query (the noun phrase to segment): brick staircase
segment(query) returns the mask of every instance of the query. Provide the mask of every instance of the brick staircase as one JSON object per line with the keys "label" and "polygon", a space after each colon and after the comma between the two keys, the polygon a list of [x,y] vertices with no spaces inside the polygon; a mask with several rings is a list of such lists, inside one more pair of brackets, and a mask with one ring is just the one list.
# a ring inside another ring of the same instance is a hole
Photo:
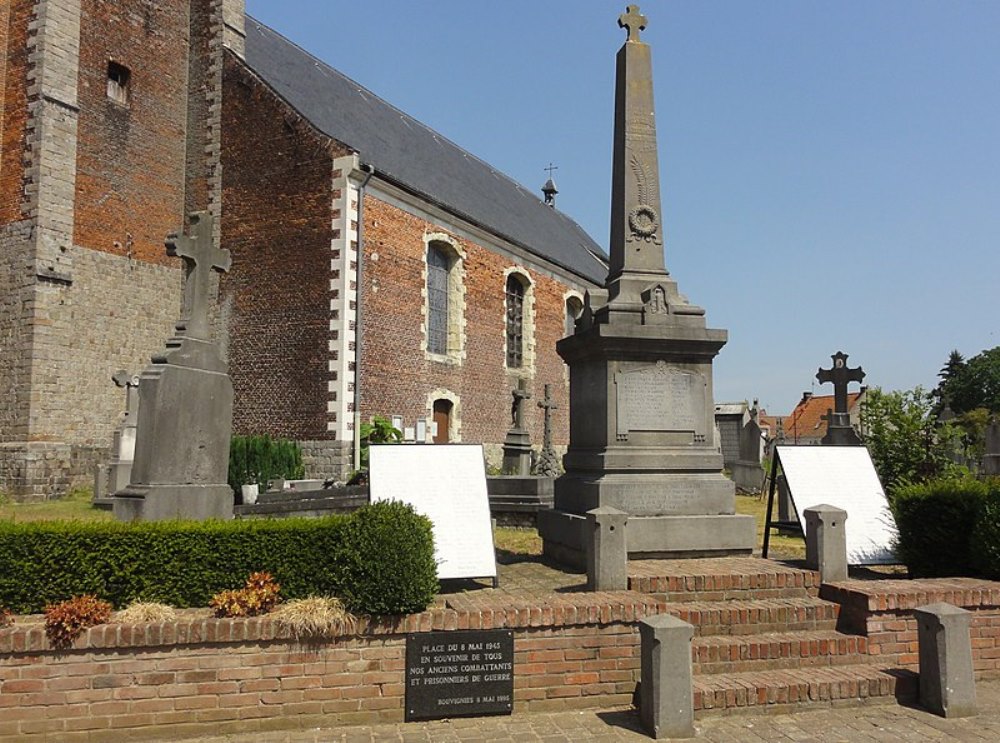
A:
{"label": "brick staircase", "polygon": [[695,711],[705,712],[818,703],[851,704],[914,698],[917,692],[915,673],[898,668],[894,655],[870,655],[866,637],[837,630],[840,604],[818,598],[820,577],[815,572],[753,558],[720,560],[648,561],[630,563],[630,589],[667,602],[667,612],[695,626],[692,651]]}

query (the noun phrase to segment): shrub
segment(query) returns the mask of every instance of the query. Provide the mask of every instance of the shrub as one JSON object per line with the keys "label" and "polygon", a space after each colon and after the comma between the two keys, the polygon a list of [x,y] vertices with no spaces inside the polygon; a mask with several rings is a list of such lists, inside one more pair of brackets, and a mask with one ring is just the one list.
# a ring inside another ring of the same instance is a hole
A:
{"label": "shrub", "polygon": [[10,626],[14,623],[13,615],[10,610],[0,605],[0,629],[2,629]]}
{"label": "shrub", "polygon": [[429,522],[402,504],[375,503],[350,514],[314,519],[247,520],[192,522],[49,522],[17,523],[0,521],[0,603],[19,613],[30,613],[77,594],[93,594],[122,607],[139,600],[169,604],[181,608],[206,606],[215,593],[242,584],[248,574],[267,569],[281,585],[285,598],[301,598],[312,595],[355,596],[349,607],[356,613],[402,613],[424,610],[437,591]]}
{"label": "shrub", "polygon": [[296,599],[282,604],[271,614],[278,626],[286,628],[296,639],[329,637],[337,631],[354,632],[357,626],[356,618],[347,612],[339,599],[332,597],[309,597],[302,599]]}
{"label": "shrub", "polygon": [[301,449],[296,442],[283,439],[273,439],[267,435],[256,435],[252,436],[233,436],[230,443],[229,484],[238,495],[241,491],[241,485],[257,483],[262,491],[266,490],[270,481],[278,478],[291,479],[301,479],[304,474]]}
{"label": "shrub", "polygon": [[982,507],[971,540],[971,544],[974,561],[982,574],[986,577],[995,580],[1000,580],[1000,479],[994,479],[987,485],[988,491],[983,500]]}
{"label": "shrub", "polygon": [[976,567],[970,538],[975,528],[987,491],[986,485],[972,478],[936,480],[897,488],[892,507],[899,533],[895,553],[915,577],[937,577],[976,574]]}
{"label": "shrub", "polygon": [[430,519],[415,513],[410,506],[397,502],[381,502],[358,511],[347,525],[339,553],[333,559],[343,562],[353,579],[334,594],[341,596],[349,611],[357,613],[391,614],[421,611],[431,602],[438,588]]}
{"label": "shrub", "polygon": [[60,603],[45,606],[45,631],[50,643],[54,648],[63,649],[71,647],[74,641],[85,629],[107,622],[111,617],[112,605],[92,595],[81,595]]}
{"label": "shrub", "polygon": [[257,616],[268,613],[280,602],[280,586],[268,572],[257,572],[250,575],[242,589],[232,590],[225,590],[212,597],[209,605],[214,611],[215,616],[232,618],[237,617]]}
{"label": "shrub", "polygon": [[168,605],[154,602],[135,602],[116,614],[114,618],[116,622],[129,624],[155,622],[171,622],[177,620],[177,610]]}

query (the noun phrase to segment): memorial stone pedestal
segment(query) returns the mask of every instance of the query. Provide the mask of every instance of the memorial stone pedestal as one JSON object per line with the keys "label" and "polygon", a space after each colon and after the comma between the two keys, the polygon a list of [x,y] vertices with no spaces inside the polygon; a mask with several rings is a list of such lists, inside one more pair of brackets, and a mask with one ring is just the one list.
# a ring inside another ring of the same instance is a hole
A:
{"label": "memorial stone pedestal", "polygon": [[575,334],[558,342],[557,351],[570,367],[570,444],[564,460],[565,474],[556,481],[555,510],[538,516],[545,554],[557,560],[584,568],[586,561],[586,512],[608,506],[628,513],[628,558],[749,554],[756,538],[753,517],[735,515],[735,485],[722,474],[723,458],[715,443],[712,361],[727,340],[727,331],[706,328],[704,310],[689,303],[664,267],[650,50],[638,37],[646,19],[632,6],[618,21],[630,34],[618,54],[610,267],[607,305],[594,309],[588,294]]}

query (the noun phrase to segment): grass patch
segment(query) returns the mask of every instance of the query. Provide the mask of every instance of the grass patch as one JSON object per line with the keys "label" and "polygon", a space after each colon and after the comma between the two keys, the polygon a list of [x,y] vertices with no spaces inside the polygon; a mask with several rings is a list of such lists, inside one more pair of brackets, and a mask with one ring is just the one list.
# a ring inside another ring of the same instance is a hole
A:
{"label": "grass patch", "polygon": [[[766,518],[767,498],[754,495],[736,495],[736,513],[743,515],[749,515],[754,517],[757,525],[755,550],[760,551],[763,545],[764,523]],[[797,559],[805,559],[805,542],[803,537],[784,535],[772,529],[769,545],[769,557],[781,557]],[[777,518],[777,504],[775,504],[775,513],[771,518]]]}
{"label": "grass patch", "polygon": [[515,555],[530,557],[542,555],[542,541],[535,528],[497,527],[494,533],[494,544],[496,549],[505,551]]}
{"label": "grass patch", "polygon": [[0,520],[19,522],[62,521],[110,521],[114,519],[111,511],[99,509],[92,506],[92,489],[87,487],[73,489],[62,498],[36,503],[17,503],[8,498],[0,498]]}

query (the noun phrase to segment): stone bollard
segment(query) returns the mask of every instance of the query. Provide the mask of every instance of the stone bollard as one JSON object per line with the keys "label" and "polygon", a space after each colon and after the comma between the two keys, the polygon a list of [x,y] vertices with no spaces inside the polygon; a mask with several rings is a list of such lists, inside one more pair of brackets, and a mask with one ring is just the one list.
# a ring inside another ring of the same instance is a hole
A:
{"label": "stone bollard", "polygon": [[658,615],[641,621],[639,625],[641,645],[641,682],[639,692],[640,719],[644,728],[654,739],[669,738],[689,738],[695,736],[692,670],[692,650],[693,626],[671,615]]}
{"label": "stone bollard", "polygon": [[822,583],[827,583],[846,580],[848,575],[845,522],[847,518],[847,512],[832,506],[823,504],[804,510],[806,525],[806,563],[808,568],[819,571]]}
{"label": "stone bollard", "polygon": [[587,512],[587,521],[588,539],[586,543],[587,561],[587,590],[598,591],[628,590],[626,530],[628,514],[611,507],[600,507]]}
{"label": "stone bollard", "polygon": [[923,707],[944,717],[965,717],[977,714],[975,685],[970,634],[972,613],[947,603],[936,603],[913,609],[918,626],[919,664],[919,701]]}

